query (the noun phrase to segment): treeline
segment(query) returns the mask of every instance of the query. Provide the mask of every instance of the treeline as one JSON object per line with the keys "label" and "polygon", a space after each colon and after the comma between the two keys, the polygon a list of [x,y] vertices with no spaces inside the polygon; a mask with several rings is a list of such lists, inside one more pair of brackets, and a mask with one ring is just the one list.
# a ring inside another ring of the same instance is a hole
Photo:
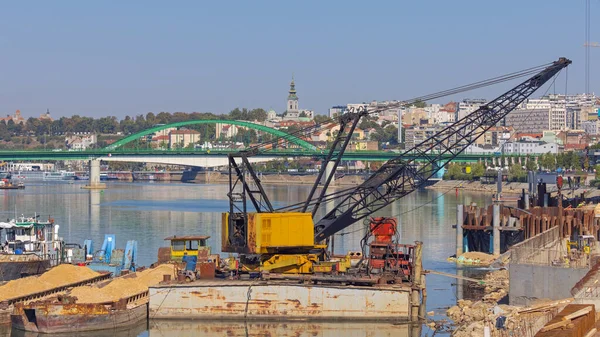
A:
{"label": "treeline", "polygon": [[69,117],[63,117],[53,121],[34,118],[30,118],[23,124],[13,122],[15,121],[0,122],[0,140],[8,141],[14,136],[49,136],[73,133],[83,133],[116,134],[120,132],[127,135],[148,129],[158,124],[167,124],[191,120],[222,119],[230,119],[254,121],[265,121],[268,113],[263,109],[241,109],[237,108],[224,115],[196,112],[190,113],[178,112],[172,113],[166,112],[141,114],[136,116],[127,116],[120,121],[114,116],[95,118],[76,115]]}

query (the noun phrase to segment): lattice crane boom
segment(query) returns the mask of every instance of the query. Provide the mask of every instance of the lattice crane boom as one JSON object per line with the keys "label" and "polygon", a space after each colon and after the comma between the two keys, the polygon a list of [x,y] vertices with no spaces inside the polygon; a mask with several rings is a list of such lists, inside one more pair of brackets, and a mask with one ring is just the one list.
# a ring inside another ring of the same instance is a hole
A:
{"label": "lattice crane boom", "polygon": [[420,187],[442,167],[452,160],[520,104],[548,81],[571,63],[567,58],[561,58],[536,74],[487,104],[410,149],[406,153],[416,154],[420,157],[426,159],[426,163],[419,168],[414,165],[414,159],[405,160],[402,155],[387,162],[364,182],[342,198],[338,205],[315,224],[315,240],[319,242],[344,229],[362,219],[367,217],[396,200],[414,191]]}

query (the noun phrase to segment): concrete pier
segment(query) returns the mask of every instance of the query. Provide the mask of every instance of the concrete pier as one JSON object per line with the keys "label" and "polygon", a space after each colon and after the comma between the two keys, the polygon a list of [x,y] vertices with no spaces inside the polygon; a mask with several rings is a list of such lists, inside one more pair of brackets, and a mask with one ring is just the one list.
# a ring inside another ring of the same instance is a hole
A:
{"label": "concrete pier", "polygon": [[321,180],[321,184],[325,184],[329,175],[332,175],[330,183],[330,185],[334,185],[335,183],[335,172],[333,172],[334,167],[334,163],[332,162],[328,162],[326,167],[325,174],[322,176]]}
{"label": "concrete pier", "polygon": [[104,189],[106,188],[106,184],[100,182],[100,160],[96,159],[93,159],[89,161],[89,168],[90,166],[89,175],[89,184],[83,187],[83,188],[88,189]]}

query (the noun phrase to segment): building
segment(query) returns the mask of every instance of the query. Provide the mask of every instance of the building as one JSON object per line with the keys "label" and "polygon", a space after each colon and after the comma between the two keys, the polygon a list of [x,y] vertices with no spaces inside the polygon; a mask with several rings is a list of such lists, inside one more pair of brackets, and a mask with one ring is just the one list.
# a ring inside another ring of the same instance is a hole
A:
{"label": "building", "polygon": [[513,131],[512,127],[497,126],[499,127],[493,127],[482,133],[484,134],[474,141],[474,145],[497,147],[505,142],[509,141],[511,137],[511,134]]}
{"label": "building", "polygon": [[39,118],[37,119],[42,120],[44,120],[52,122],[53,120],[53,119],[50,114],[49,109],[47,109],[46,113],[41,114]]}
{"label": "building", "polygon": [[[416,125],[429,124],[428,113],[422,108],[409,108],[402,116],[402,121],[401,119],[402,124],[407,125]],[[425,123],[422,122],[425,121]]]}
{"label": "building", "polygon": [[166,149],[168,147],[169,143],[169,136],[168,134],[166,135],[162,135],[154,136],[151,141],[151,147],[154,148]]}
{"label": "building", "polygon": [[270,109],[267,114],[267,119],[271,121],[277,119],[277,115],[275,111],[272,109]]}
{"label": "building", "polygon": [[407,150],[429,139],[439,131],[439,129],[433,126],[413,126],[405,129],[405,140],[404,138],[405,145],[405,149]]}
{"label": "building", "polygon": [[487,99],[464,99],[463,101],[458,103],[456,120],[459,120],[467,116],[478,109],[483,105],[487,103]]}
{"label": "building", "polygon": [[346,106],[333,106],[333,107],[329,109],[329,113],[328,114],[330,118],[335,118],[343,114],[346,110]]}
{"label": "building", "polygon": [[219,138],[224,139],[222,138],[228,139],[236,136],[238,132],[238,128],[236,125],[228,124],[217,123],[215,127],[216,129],[216,134],[217,138]]}
{"label": "building", "polygon": [[169,133],[169,148],[173,149],[176,148],[187,148],[190,144],[194,144],[200,141],[200,132],[193,130],[183,129],[178,130],[174,130]]}
{"label": "building", "polygon": [[302,120],[306,121],[314,119],[314,111],[309,109],[299,109],[299,101],[295,87],[294,77],[292,79],[287,99],[286,111],[283,117],[284,120]]}
{"label": "building", "polygon": [[585,131],[588,135],[599,135],[600,133],[600,121],[598,120],[593,120],[589,121],[585,121],[581,123],[581,129]]}
{"label": "building", "polygon": [[548,106],[544,108],[532,109],[521,108],[514,110],[507,115],[505,119],[505,124],[512,127],[519,132],[530,133],[541,133],[546,130],[551,130],[551,114],[550,107]]}
{"label": "building", "polygon": [[22,117],[21,114],[20,110],[16,110],[14,116],[8,115],[4,118],[0,118],[0,121],[5,121],[3,122],[7,123],[12,120],[15,124],[25,124],[26,119]]}
{"label": "building", "polygon": [[88,135],[76,135],[70,136],[65,138],[65,143],[67,148],[71,150],[78,151],[82,151],[86,150],[92,146],[92,145],[97,143],[97,136],[94,134],[90,134]]}
{"label": "building", "polygon": [[292,76],[292,82],[291,80],[289,92],[287,99],[286,111],[284,115],[284,119],[298,119],[300,114],[298,101],[298,97],[296,92],[294,80]]}
{"label": "building", "polygon": [[547,153],[556,154],[560,152],[558,144],[554,143],[546,143],[542,141],[511,141],[503,144],[502,149],[502,153],[506,154],[525,155],[536,155],[543,154]]}

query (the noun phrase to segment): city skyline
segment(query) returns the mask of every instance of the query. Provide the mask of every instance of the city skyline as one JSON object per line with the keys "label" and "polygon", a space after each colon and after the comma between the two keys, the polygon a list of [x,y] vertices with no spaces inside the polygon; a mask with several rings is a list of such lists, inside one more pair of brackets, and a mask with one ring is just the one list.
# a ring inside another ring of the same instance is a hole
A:
{"label": "city skyline", "polygon": [[[568,93],[584,92],[583,0],[566,7],[564,3],[535,1],[524,3],[513,1],[489,5],[471,1],[454,4],[438,1],[435,5],[421,4],[338,2],[300,4],[269,2],[225,7],[221,4],[179,3],[175,6],[154,2],[120,4],[118,9],[100,4],[75,2],[39,3],[34,7],[19,3],[4,4],[0,16],[2,52],[0,60],[5,67],[0,85],[0,112],[7,114],[19,109],[26,117],[37,116],[49,108],[54,117],[75,115],[98,117],[111,114],[118,117],[164,111],[226,113],[236,107],[273,109],[284,112],[289,82],[293,73],[303,106],[323,115],[333,105],[410,98],[553,61],[562,55],[573,59],[574,63],[569,74]],[[456,101],[468,97],[494,98],[512,83],[447,98]],[[557,81],[556,92],[565,92],[564,74]],[[591,77],[591,91],[599,87],[599,79]],[[595,68],[594,56],[599,50],[592,50],[592,76]],[[591,38],[595,38],[596,27],[592,25]]]}

